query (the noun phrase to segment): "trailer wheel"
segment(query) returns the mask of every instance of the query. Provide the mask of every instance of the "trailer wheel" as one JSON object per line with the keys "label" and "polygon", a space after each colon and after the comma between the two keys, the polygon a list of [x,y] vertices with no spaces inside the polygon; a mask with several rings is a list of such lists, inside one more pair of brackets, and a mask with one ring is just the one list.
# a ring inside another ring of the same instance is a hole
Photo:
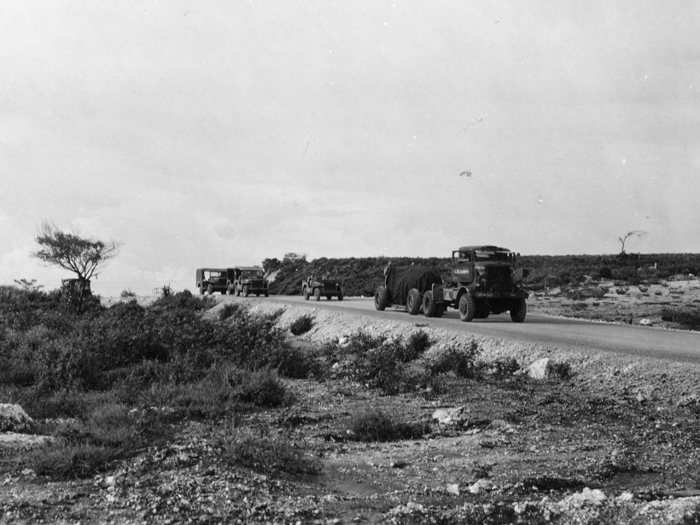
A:
{"label": "trailer wheel", "polygon": [[521,299],[514,301],[510,311],[511,321],[519,323],[524,322],[526,315],[527,311],[527,307],[525,299]]}
{"label": "trailer wheel", "polygon": [[321,295],[321,293],[320,288],[315,288],[314,291],[314,297],[316,301],[320,301]]}
{"label": "trailer wheel", "polygon": [[437,304],[434,300],[432,291],[428,290],[423,296],[422,304],[423,312],[426,317],[438,317],[440,314],[441,306]]}
{"label": "trailer wheel", "polygon": [[473,298],[469,292],[465,292],[459,299],[458,307],[460,319],[465,322],[470,322],[474,318],[475,310],[475,306]]}
{"label": "trailer wheel", "polygon": [[374,301],[376,310],[380,311],[384,311],[387,306],[389,302],[388,291],[385,286],[380,286],[375,293]]}
{"label": "trailer wheel", "polygon": [[418,314],[420,312],[421,304],[421,295],[418,289],[412,288],[414,289],[409,290],[406,302],[406,308],[409,314],[414,315]]}

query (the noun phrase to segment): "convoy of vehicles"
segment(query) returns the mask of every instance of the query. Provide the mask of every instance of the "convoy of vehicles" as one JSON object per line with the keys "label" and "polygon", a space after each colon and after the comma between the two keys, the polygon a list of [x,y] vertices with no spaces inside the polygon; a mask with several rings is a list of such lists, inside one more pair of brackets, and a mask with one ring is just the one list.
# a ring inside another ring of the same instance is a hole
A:
{"label": "convoy of vehicles", "polygon": [[[462,321],[487,318],[491,314],[509,312],[512,322],[524,322],[527,312],[526,300],[528,293],[523,286],[523,280],[527,275],[527,270],[515,269],[517,254],[505,248],[489,245],[462,246],[452,251],[448,275],[442,275],[439,268],[421,266],[395,267],[390,264],[385,268],[385,283],[376,290],[374,301],[377,310],[383,310],[390,306],[397,305],[403,306],[412,316],[421,312],[428,317],[441,317],[448,308],[456,308]],[[268,296],[268,284],[261,266],[228,268],[201,268],[196,270],[196,284],[201,294],[211,294],[216,292],[248,296],[252,294]],[[313,297],[318,301],[324,295],[329,301],[333,297],[343,300],[344,294],[341,280],[326,275],[322,280],[312,275],[302,281],[301,292],[306,301]]]}
{"label": "convoy of vehicles", "polygon": [[336,296],[339,301],[343,301],[343,290],[341,281],[336,278],[331,278],[327,276],[323,279],[318,279],[313,276],[310,276],[302,282],[302,294],[307,301],[312,295],[317,302],[323,295],[329,300]]}

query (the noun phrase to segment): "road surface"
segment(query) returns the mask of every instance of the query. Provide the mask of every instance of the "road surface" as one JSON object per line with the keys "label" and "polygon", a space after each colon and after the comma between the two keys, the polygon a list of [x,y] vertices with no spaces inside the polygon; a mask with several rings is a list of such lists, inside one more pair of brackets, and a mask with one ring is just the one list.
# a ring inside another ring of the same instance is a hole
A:
{"label": "road surface", "polygon": [[252,298],[252,300],[271,301],[288,304],[297,304],[336,310],[390,320],[427,323],[432,327],[443,327],[477,335],[527,342],[542,343],[564,348],[586,349],[620,353],[700,364],[700,333],[649,327],[611,324],[553,317],[540,314],[529,313],[525,323],[512,323],[508,314],[496,315],[484,320],[477,320],[467,323],[460,321],[456,310],[449,309],[442,318],[427,318],[421,315],[411,316],[402,310],[388,309],[383,312],[375,311],[372,298],[347,298],[340,302],[336,300],[306,301],[301,296],[274,296],[267,298]]}

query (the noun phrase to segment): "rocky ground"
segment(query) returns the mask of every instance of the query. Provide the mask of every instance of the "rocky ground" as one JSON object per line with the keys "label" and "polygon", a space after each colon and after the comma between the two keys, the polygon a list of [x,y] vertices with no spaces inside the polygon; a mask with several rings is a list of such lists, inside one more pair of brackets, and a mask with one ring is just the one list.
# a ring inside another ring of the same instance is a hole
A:
{"label": "rocky ground", "polygon": [[[171,442],[144,450],[134,458],[115,463],[105,472],[84,480],[50,482],[29,470],[11,469],[12,449],[0,447],[6,459],[0,481],[0,522],[239,523],[700,523],[700,370],[695,366],[617,356],[579,353],[481,338],[477,341],[486,364],[517,359],[520,370],[491,370],[476,379],[448,376],[442,392],[423,390],[391,396],[332,375],[321,380],[286,380],[296,401],[285,408],[235,414],[215,422],[190,422],[180,427]],[[289,335],[290,343],[307,349],[344,341],[359,330],[399,337],[425,329],[433,343],[428,352],[470,341],[463,335],[418,327],[403,320],[381,322],[362,317],[304,307],[286,307],[277,320],[282,329],[304,314],[314,317],[312,330],[300,337]],[[243,431],[265,443],[282,443],[298,453],[296,460],[309,467],[286,473],[230,457],[229,437]],[[352,430],[356,416],[374,410],[425,430],[423,435],[396,441],[359,441]],[[272,303],[257,303],[253,311],[269,312],[280,307]]]}
{"label": "rocky ground", "polygon": [[612,322],[658,326],[669,328],[688,328],[679,323],[663,318],[663,310],[700,311],[700,279],[679,279],[673,280],[663,280],[657,283],[633,285],[625,284],[616,285],[613,281],[590,282],[585,285],[564,289],[557,287],[531,294],[528,305],[531,311],[561,316],[600,320]]}

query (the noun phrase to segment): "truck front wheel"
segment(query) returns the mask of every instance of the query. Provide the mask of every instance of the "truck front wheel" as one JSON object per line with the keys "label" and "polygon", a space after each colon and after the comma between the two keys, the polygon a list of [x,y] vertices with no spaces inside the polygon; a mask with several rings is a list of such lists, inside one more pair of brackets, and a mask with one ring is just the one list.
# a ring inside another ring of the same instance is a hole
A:
{"label": "truck front wheel", "polygon": [[465,322],[470,322],[474,318],[475,312],[475,306],[473,297],[471,296],[469,292],[465,292],[459,299],[458,307],[460,319]]}
{"label": "truck front wheel", "polygon": [[514,302],[510,310],[511,321],[520,323],[525,321],[527,311],[527,307],[525,299],[519,299]]}

